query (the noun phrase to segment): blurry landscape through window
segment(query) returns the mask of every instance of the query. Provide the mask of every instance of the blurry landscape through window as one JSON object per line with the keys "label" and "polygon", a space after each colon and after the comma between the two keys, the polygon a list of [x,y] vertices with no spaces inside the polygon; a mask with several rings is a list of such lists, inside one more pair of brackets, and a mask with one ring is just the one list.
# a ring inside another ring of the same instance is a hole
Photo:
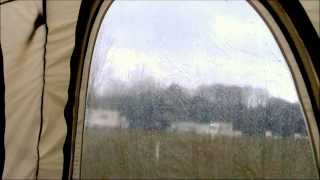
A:
{"label": "blurry landscape through window", "polygon": [[267,26],[251,6],[245,1],[129,1],[115,1],[104,18],[97,39],[92,60],[87,99],[81,174],[83,178],[104,178],[108,177],[133,178],[291,178],[315,178],[317,175],[304,117],[291,74],[279,47]]}

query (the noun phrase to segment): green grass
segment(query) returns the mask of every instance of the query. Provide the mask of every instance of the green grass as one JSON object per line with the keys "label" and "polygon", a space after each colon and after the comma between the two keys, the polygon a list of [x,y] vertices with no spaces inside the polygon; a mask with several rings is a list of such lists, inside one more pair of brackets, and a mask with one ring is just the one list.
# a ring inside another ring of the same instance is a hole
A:
{"label": "green grass", "polygon": [[[318,177],[312,154],[311,148],[307,139],[300,139],[296,140],[292,138],[271,139],[267,139],[263,137],[250,137],[244,136],[236,138],[218,137],[212,139],[208,136],[197,135],[192,133],[155,132],[149,132],[141,130],[101,129],[89,128],[84,135],[84,148],[82,156],[82,166],[81,176],[84,178],[109,178],[113,177],[124,178],[224,178],[228,179],[241,178],[249,179],[252,178],[281,178],[310,179]],[[156,144],[159,143],[159,158],[156,157]]]}

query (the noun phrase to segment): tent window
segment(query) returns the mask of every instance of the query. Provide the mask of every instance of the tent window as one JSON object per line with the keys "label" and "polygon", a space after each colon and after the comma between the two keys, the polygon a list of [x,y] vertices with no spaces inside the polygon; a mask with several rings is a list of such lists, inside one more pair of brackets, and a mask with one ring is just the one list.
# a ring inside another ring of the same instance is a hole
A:
{"label": "tent window", "polygon": [[262,19],[246,1],[115,1],[102,22],[97,38],[92,59],[87,97],[81,168],[81,178],[119,177],[124,178],[238,178],[317,178],[317,172],[304,115],[290,70],[272,34]]}

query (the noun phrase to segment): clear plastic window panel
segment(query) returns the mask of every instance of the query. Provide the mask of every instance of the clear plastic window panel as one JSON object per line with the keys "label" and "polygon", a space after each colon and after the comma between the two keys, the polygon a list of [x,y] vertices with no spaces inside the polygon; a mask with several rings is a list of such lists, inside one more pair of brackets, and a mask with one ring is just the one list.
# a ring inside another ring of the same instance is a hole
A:
{"label": "clear plastic window panel", "polygon": [[87,98],[81,173],[81,178],[238,178],[314,178],[318,176],[302,109],[290,71],[278,45],[264,21],[246,1],[129,1],[115,1],[105,16],[100,29],[93,54]]}

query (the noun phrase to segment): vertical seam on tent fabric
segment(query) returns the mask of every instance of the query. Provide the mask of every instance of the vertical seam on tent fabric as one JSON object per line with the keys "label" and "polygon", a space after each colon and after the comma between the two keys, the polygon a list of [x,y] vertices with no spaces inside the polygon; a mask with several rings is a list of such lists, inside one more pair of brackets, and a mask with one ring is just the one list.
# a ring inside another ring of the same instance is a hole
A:
{"label": "vertical seam on tent fabric", "polygon": [[40,162],[40,143],[42,131],[43,125],[43,110],[44,98],[45,82],[46,64],[46,58],[47,46],[48,34],[47,15],[47,5],[46,0],[43,0],[43,14],[42,14],[44,18],[43,17],[45,29],[45,40],[44,44],[43,63],[43,77],[42,92],[41,96],[40,119],[40,125],[38,137],[37,150],[37,164],[36,175],[36,179],[38,179],[39,170]]}
{"label": "vertical seam on tent fabric", "polygon": [[5,130],[5,125],[6,121],[5,116],[5,89],[4,74],[3,55],[1,46],[1,42],[0,44],[0,77],[0,92],[1,90],[0,99],[0,104],[1,102],[0,109],[1,107],[0,114],[0,179],[2,179],[3,169],[4,171],[5,155],[5,146],[4,142]]}

